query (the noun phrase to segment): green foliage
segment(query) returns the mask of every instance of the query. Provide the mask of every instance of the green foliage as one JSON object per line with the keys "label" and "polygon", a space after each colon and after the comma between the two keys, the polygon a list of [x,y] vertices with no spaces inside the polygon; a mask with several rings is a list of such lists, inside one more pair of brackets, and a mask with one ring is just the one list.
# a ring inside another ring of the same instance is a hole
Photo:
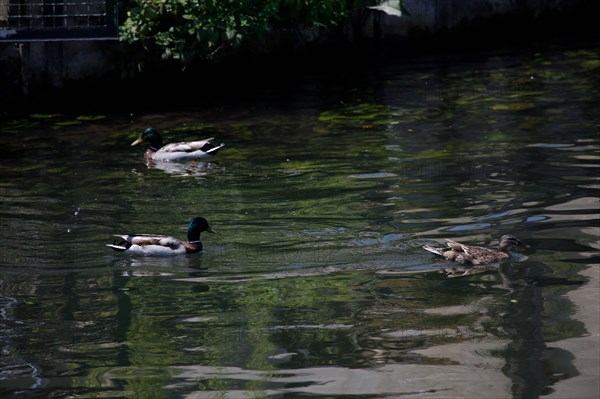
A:
{"label": "green foliage", "polygon": [[366,12],[370,9],[382,11],[390,15],[407,15],[402,1],[349,0],[144,0],[130,0],[132,4],[120,29],[120,41],[133,45],[142,45],[148,50],[160,52],[164,60],[174,59],[186,64],[197,59],[212,60],[217,59],[229,50],[251,42],[257,44],[263,49],[267,49],[266,40],[270,35],[292,35],[314,28],[335,28],[355,12]]}
{"label": "green foliage", "polygon": [[341,21],[355,1],[339,0],[324,1],[310,0],[214,0],[199,1],[195,0],[133,0],[134,6],[127,13],[127,17],[120,29],[120,39],[127,43],[144,45],[147,49],[161,51],[163,59],[175,59],[187,63],[195,59],[213,59],[221,55],[225,49],[237,47],[249,39],[260,39],[273,29],[288,30],[322,26],[333,26]]}

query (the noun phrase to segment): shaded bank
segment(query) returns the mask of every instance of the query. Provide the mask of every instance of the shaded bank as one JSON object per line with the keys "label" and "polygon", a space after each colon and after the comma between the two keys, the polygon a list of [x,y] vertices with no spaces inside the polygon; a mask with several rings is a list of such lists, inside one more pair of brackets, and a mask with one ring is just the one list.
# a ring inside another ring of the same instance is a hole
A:
{"label": "shaded bank", "polygon": [[[347,76],[351,79],[354,71],[363,71],[381,61],[402,61],[424,56],[441,56],[450,60],[483,51],[499,51],[508,47],[544,48],[582,43],[597,42],[600,38],[595,19],[600,9],[600,3],[589,0],[558,2],[524,1],[408,1],[404,2],[412,15],[400,18],[365,9],[355,14],[336,30],[309,29],[291,34],[273,32],[266,46],[250,45],[240,48],[218,63],[196,62],[183,68],[179,63],[161,61],[143,50],[127,48],[118,41],[71,41],[14,43],[0,42],[0,74],[2,81],[0,88],[0,104],[6,110],[18,110],[25,105],[34,104],[46,107],[61,104],[72,107],[119,109],[123,107],[153,105],[163,96],[179,97],[182,89],[195,91],[214,100],[227,99],[264,86],[278,88],[308,76],[322,78]],[[193,101],[202,100],[195,94]]]}

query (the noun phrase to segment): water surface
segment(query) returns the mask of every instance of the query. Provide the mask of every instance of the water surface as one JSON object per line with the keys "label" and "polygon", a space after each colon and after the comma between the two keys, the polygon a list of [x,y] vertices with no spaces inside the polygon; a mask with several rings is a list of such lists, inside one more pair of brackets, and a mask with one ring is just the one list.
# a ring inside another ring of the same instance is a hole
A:
{"label": "water surface", "polygon": [[[600,49],[494,55],[458,63],[425,60],[383,66],[358,77],[311,81],[257,93],[255,100],[174,110],[166,104],[163,113],[4,115],[1,128],[0,195],[0,342],[1,346],[0,393],[8,398],[77,397],[153,398],[256,397],[462,397],[535,398],[543,396],[594,397],[598,387],[598,290],[600,126]],[[450,266],[420,247],[446,238],[486,246],[507,232],[532,245],[520,260],[464,277],[448,278],[443,270]],[[203,236],[204,252],[175,258],[131,258],[108,249],[113,234],[134,232],[170,234],[183,239],[190,218],[204,215],[219,234]],[[167,142],[213,137],[227,144],[210,163],[146,165],[141,148],[128,145],[149,125],[161,130]]]}

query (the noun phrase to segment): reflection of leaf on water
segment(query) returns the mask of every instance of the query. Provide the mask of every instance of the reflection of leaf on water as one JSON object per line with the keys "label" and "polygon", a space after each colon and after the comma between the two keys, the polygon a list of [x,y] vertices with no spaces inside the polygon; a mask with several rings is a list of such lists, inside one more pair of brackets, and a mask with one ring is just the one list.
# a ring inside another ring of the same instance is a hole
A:
{"label": "reflection of leaf on water", "polygon": [[80,121],[96,121],[106,119],[106,116],[102,115],[80,115],[82,116],[78,116],[76,119]]}
{"label": "reflection of leaf on water", "polygon": [[25,130],[32,129],[36,128],[40,126],[40,122],[38,121],[29,120],[25,119],[15,120],[5,123],[1,130],[3,131],[20,132]]}
{"label": "reflection of leaf on water", "polygon": [[61,114],[47,114],[35,113],[37,114],[32,114],[26,119],[15,120],[8,122],[2,130],[9,131],[22,130],[26,130],[40,127],[44,123],[50,124],[56,129],[64,127],[83,124],[85,122],[91,122],[101,120],[107,117],[103,115],[82,115],[78,116],[73,119],[68,118]]}
{"label": "reflection of leaf on water", "polygon": [[349,106],[336,110],[322,112],[319,117],[319,121],[332,124],[352,125],[356,126],[367,125],[375,125],[388,124],[391,111],[388,107],[380,104],[361,103],[356,105]]}
{"label": "reflection of leaf on water", "polygon": [[593,60],[588,60],[584,61],[581,63],[581,67],[584,69],[589,70],[600,68],[600,59],[591,59]]}
{"label": "reflection of leaf on water", "polygon": [[34,119],[43,120],[41,119],[47,120],[52,119],[56,119],[63,116],[60,114],[32,114],[31,113],[30,118]]}
{"label": "reflection of leaf on water", "polygon": [[221,397],[226,398],[226,392],[231,388],[229,382],[226,378],[222,377],[214,376],[216,377],[202,378],[197,378],[198,388],[201,391],[210,391],[217,395],[216,397],[221,398]]}
{"label": "reflection of leaf on water", "polygon": [[82,124],[82,122],[78,120],[70,120],[68,121],[59,121],[54,124],[56,128],[57,127],[62,127],[69,126],[78,125]]}
{"label": "reflection of leaf on water", "polygon": [[517,111],[526,110],[528,109],[535,108],[535,104],[532,102],[513,102],[515,103],[501,104],[496,104],[491,106],[491,109],[497,111]]}

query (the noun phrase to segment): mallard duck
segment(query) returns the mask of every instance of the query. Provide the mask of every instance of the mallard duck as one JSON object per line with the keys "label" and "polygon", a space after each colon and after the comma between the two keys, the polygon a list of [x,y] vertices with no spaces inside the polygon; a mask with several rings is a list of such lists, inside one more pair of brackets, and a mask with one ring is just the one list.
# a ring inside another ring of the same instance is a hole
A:
{"label": "mallard duck", "polygon": [[150,256],[165,256],[180,255],[194,253],[201,251],[203,247],[200,237],[200,233],[204,231],[215,234],[215,232],[209,225],[207,220],[202,217],[196,217],[188,224],[187,237],[187,241],[180,240],[171,236],[150,234],[132,234],[114,235],[121,240],[116,240],[111,244],[105,244],[109,247],[117,251],[133,255]]}
{"label": "mallard duck", "polygon": [[442,256],[448,260],[463,264],[482,265],[490,263],[502,261],[510,258],[512,249],[519,248],[529,248],[529,246],[521,241],[516,237],[512,235],[504,235],[500,238],[498,246],[500,251],[495,251],[484,247],[465,245],[446,238],[447,247],[435,247],[428,245],[423,246],[424,249],[437,255]]}
{"label": "mallard duck", "polygon": [[134,146],[145,141],[151,144],[143,156],[148,159],[159,161],[179,161],[194,160],[212,158],[224,144],[214,145],[210,143],[214,138],[208,138],[200,141],[180,142],[163,145],[162,137],[158,131],[152,128],[147,128],[130,146]]}

